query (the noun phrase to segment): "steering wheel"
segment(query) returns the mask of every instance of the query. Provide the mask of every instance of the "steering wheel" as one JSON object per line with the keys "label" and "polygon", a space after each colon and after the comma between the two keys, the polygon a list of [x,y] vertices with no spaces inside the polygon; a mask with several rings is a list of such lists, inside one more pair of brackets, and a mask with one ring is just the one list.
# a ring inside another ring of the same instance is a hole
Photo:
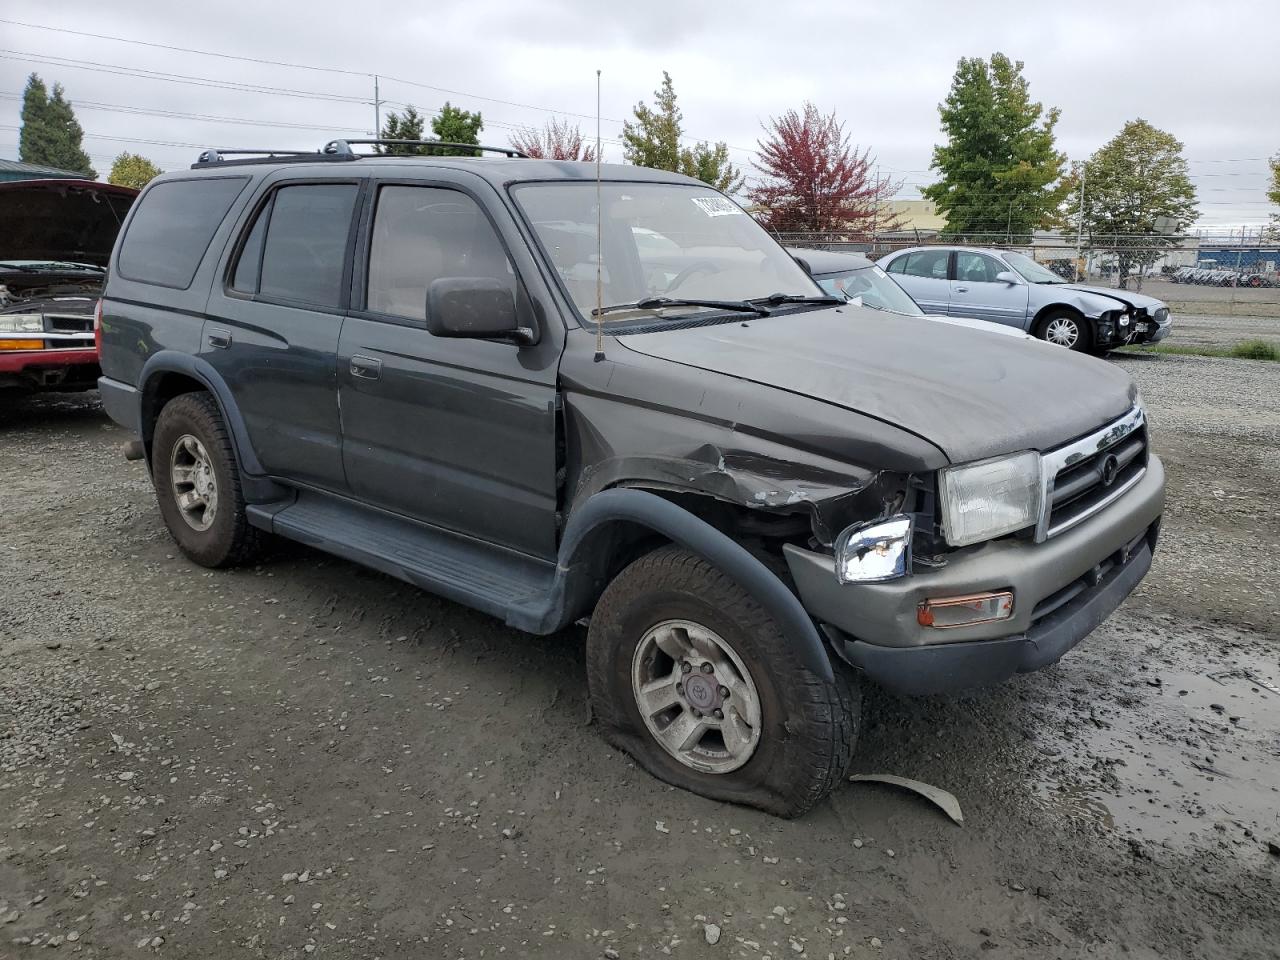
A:
{"label": "steering wheel", "polygon": [[689,279],[699,273],[713,273],[718,269],[716,265],[709,261],[703,260],[694,263],[680,271],[667,285],[663,292],[663,296],[673,293]]}

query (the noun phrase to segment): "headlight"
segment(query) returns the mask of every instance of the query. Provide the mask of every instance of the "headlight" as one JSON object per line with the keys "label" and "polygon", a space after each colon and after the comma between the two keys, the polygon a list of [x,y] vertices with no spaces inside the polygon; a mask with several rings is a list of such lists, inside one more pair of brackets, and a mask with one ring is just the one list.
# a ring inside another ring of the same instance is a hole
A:
{"label": "headlight", "polygon": [[939,493],[946,541],[953,546],[962,546],[987,540],[1034,525],[1039,518],[1044,503],[1040,454],[1029,452],[943,469],[940,473]]}
{"label": "headlight", "polygon": [[42,314],[12,314],[10,315],[0,315],[0,333],[31,333],[44,332],[44,322]]}
{"label": "headlight", "polygon": [[912,519],[905,515],[899,515],[883,520],[877,520],[856,524],[846,529],[837,540],[835,548],[837,578],[842,583],[886,581],[904,576],[909,572]]}

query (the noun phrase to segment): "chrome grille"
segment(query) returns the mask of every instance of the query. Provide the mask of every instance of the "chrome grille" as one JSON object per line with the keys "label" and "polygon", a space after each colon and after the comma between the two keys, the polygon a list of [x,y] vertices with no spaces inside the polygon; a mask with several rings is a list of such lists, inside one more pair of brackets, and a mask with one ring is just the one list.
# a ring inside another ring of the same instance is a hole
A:
{"label": "chrome grille", "polygon": [[1043,454],[1043,508],[1036,530],[1036,541],[1043,541],[1068,529],[1099,512],[1136,484],[1146,472],[1148,448],[1144,411],[1136,405],[1128,414],[1100,431],[1057,450]]}

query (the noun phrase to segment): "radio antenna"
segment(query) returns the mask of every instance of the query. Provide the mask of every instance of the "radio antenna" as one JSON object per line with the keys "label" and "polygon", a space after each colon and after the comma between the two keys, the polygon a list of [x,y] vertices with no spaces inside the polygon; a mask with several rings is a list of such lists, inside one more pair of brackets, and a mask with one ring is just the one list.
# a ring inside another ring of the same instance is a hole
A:
{"label": "radio antenna", "polygon": [[602,271],[603,267],[602,250],[602,218],[600,109],[601,97],[601,70],[597,68],[597,130],[595,155],[596,167],[597,233],[596,318],[596,343],[594,360],[598,362],[605,359],[603,347],[603,308]]}

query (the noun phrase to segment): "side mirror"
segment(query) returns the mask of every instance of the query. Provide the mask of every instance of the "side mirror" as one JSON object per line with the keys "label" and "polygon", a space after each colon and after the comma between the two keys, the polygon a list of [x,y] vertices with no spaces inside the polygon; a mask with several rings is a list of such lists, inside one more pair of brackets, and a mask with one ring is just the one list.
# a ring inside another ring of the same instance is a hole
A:
{"label": "side mirror", "polygon": [[1003,282],[1009,285],[1016,285],[1020,282],[1016,274],[1010,271],[1002,271],[996,274],[995,280],[998,282]]}
{"label": "side mirror", "polygon": [[434,336],[458,338],[510,340],[522,344],[532,344],[536,339],[534,331],[519,324],[514,297],[510,284],[494,278],[472,277],[439,278],[431,283],[426,294],[426,327]]}
{"label": "side mirror", "polygon": [[813,272],[810,264],[806,260],[799,256],[792,254],[792,257],[795,261],[808,275],[812,276]]}

